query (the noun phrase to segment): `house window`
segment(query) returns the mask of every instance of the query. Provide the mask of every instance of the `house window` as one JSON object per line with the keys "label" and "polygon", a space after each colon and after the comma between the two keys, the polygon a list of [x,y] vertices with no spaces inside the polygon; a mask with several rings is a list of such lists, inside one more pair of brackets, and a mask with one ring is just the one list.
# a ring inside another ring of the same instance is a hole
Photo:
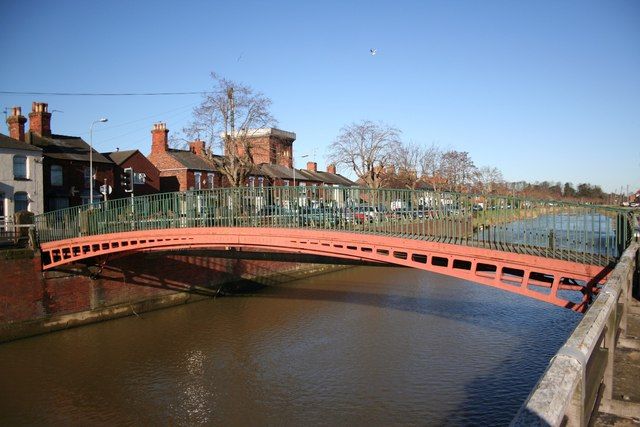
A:
{"label": "house window", "polygon": [[[84,188],[90,188],[91,183],[92,179],[92,175],[90,174],[90,170],[88,166],[85,166],[83,170],[84,178]],[[93,169],[93,176],[94,178],[97,172],[97,171],[95,167]],[[94,182],[94,186],[95,188],[95,184]]]}
{"label": "house window", "polygon": [[13,163],[14,179],[27,179],[27,173],[26,156],[21,155],[17,155],[13,157]]}
{"label": "house window", "polygon": [[260,187],[264,187],[264,177],[260,176],[259,178],[258,176],[258,186]]}
{"label": "house window", "polygon": [[53,198],[49,198],[49,204],[50,210],[57,210],[67,208],[69,207],[69,199],[65,197],[57,197]]}
{"label": "house window", "polygon": [[4,193],[0,193],[0,224],[5,218],[4,219],[5,214],[5,197]]}
{"label": "house window", "polygon": [[215,174],[213,173],[208,173],[207,176],[207,186],[209,189],[213,189],[215,186]]}
{"label": "house window", "polygon": [[63,184],[63,170],[62,166],[58,165],[52,165],[51,168],[51,173],[50,178],[51,186],[62,186]]}
{"label": "house window", "polygon": [[200,190],[201,188],[202,180],[202,176],[201,172],[195,172],[194,175],[195,184],[194,188],[197,190]]}
{"label": "house window", "polygon": [[248,186],[252,188],[255,187],[255,177],[251,176],[250,178],[249,176],[248,182]]}
{"label": "house window", "polygon": [[28,211],[29,205],[29,201],[28,196],[26,192],[18,192],[14,194],[14,212],[27,211]]}
{"label": "house window", "polygon": [[290,181],[288,180],[284,180],[283,182],[283,186],[288,187],[290,185]]}

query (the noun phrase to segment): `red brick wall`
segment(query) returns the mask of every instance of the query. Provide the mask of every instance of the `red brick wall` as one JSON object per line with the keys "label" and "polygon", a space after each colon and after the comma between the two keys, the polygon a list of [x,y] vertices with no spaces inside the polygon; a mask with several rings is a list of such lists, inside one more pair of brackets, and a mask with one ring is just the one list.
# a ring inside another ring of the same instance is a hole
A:
{"label": "red brick wall", "polygon": [[116,166],[116,172],[114,175],[114,182],[110,184],[114,187],[114,192],[111,198],[116,198],[129,197],[131,193],[126,193],[122,186],[120,176],[124,173],[124,169],[131,167],[137,173],[146,173],[146,180],[144,185],[134,185],[134,195],[138,196],[142,195],[153,194],[160,192],[160,172],[142,153],[136,152],[124,162],[120,166]]}
{"label": "red brick wall", "polygon": [[139,253],[111,260],[104,268],[96,280],[90,279],[88,267],[80,265],[69,266],[59,271],[41,273],[39,257],[31,259],[0,259],[0,270],[3,274],[3,279],[0,283],[0,330],[10,322],[21,322],[47,318],[59,315],[70,314],[122,304],[128,304],[198,288],[215,291],[224,284],[242,277],[259,276],[293,268],[299,264],[269,261],[253,260],[220,259],[204,256],[177,255],[157,253]]}
{"label": "red brick wall", "polygon": [[32,259],[18,259],[0,260],[0,270],[3,276],[0,282],[0,322],[19,321],[43,317],[45,314],[43,303],[43,286],[41,281],[40,264],[40,258]]}

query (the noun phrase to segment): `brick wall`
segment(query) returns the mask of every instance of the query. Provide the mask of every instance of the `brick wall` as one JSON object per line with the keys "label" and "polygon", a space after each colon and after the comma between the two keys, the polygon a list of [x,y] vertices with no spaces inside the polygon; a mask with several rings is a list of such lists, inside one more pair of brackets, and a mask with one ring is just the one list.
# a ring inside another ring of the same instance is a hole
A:
{"label": "brick wall", "polygon": [[0,269],[3,273],[3,279],[0,283],[0,341],[41,333],[77,324],[89,323],[130,314],[121,310],[118,315],[93,315],[118,307],[128,309],[134,305],[179,295],[216,295],[222,290],[233,289],[241,279],[261,278],[262,283],[276,283],[296,269],[318,268],[312,264],[302,264],[264,260],[222,259],[199,255],[182,255],[167,253],[140,253],[113,259],[103,268],[97,279],[92,279],[91,274],[96,272],[98,267],[76,264],[43,274],[40,268],[40,258],[0,259]]}
{"label": "brick wall", "polygon": [[124,169],[131,167],[137,173],[145,173],[146,177],[145,184],[134,186],[134,196],[153,194],[160,192],[160,174],[157,168],[143,155],[139,152],[136,152],[120,165],[116,167],[117,172],[114,176],[114,182],[109,184],[113,185],[114,192],[111,198],[129,197],[131,193],[126,193],[122,186],[120,176],[124,173]]}

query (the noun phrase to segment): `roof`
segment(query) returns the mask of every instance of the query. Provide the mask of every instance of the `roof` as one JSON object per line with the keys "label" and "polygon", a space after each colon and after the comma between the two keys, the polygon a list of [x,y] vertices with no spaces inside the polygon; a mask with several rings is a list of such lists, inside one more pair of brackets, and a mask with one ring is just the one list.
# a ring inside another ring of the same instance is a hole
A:
{"label": "roof", "polygon": [[[89,154],[90,146],[82,138],[74,136],[58,135],[53,135],[46,137],[30,132],[27,134],[31,143],[36,146],[42,148],[45,157],[56,159],[83,161],[89,161]],[[92,161],[95,163],[105,163],[112,164],[113,162],[92,148]]]}
{"label": "roof", "polygon": [[218,171],[215,165],[213,162],[203,158],[188,150],[169,149],[167,153],[173,157],[184,166],[188,169],[193,170],[212,171]]}
{"label": "roof", "polygon": [[[295,176],[296,179],[304,181],[314,181],[327,184],[334,184],[344,186],[355,186],[354,182],[339,174],[334,174],[327,172],[314,172],[304,169],[296,169]],[[258,166],[257,174],[262,174],[271,178],[290,179],[294,179],[293,169],[284,166],[264,163]]]}
{"label": "roof", "polygon": [[[256,129],[247,129],[234,132],[237,135],[242,135],[250,138],[267,137],[271,136],[282,139],[287,140],[296,141],[296,134],[293,132],[285,131],[280,129],[274,128],[260,128]],[[224,133],[221,133],[220,136],[224,136]]]}
{"label": "roof", "polygon": [[339,185],[344,186],[355,186],[356,184],[355,182],[347,178],[340,174],[334,174],[327,172],[316,172],[322,179],[322,181],[326,183]]}
{"label": "roof", "polygon": [[121,165],[133,155],[140,150],[127,150],[125,151],[119,151],[103,153],[101,154],[118,165]]}
{"label": "roof", "polygon": [[259,165],[259,171],[263,174],[272,178],[293,179],[293,169],[281,165],[277,165],[264,163]]}
{"label": "roof", "polygon": [[28,143],[17,140],[6,135],[0,133],[0,148],[12,149],[17,150],[36,151],[41,152],[41,149],[32,145]]}

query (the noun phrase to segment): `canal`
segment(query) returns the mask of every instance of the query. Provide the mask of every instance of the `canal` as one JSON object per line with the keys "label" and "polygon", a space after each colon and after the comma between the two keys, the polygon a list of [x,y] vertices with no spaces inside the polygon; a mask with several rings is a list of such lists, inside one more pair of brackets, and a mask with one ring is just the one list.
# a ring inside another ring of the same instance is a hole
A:
{"label": "canal", "polygon": [[136,425],[140,424],[205,425],[507,425],[555,353],[581,318],[577,313],[465,281],[411,269],[375,267],[358,267],[259,290],[249,295],[225,297],[17,341],[0,345],[0,425]]}

